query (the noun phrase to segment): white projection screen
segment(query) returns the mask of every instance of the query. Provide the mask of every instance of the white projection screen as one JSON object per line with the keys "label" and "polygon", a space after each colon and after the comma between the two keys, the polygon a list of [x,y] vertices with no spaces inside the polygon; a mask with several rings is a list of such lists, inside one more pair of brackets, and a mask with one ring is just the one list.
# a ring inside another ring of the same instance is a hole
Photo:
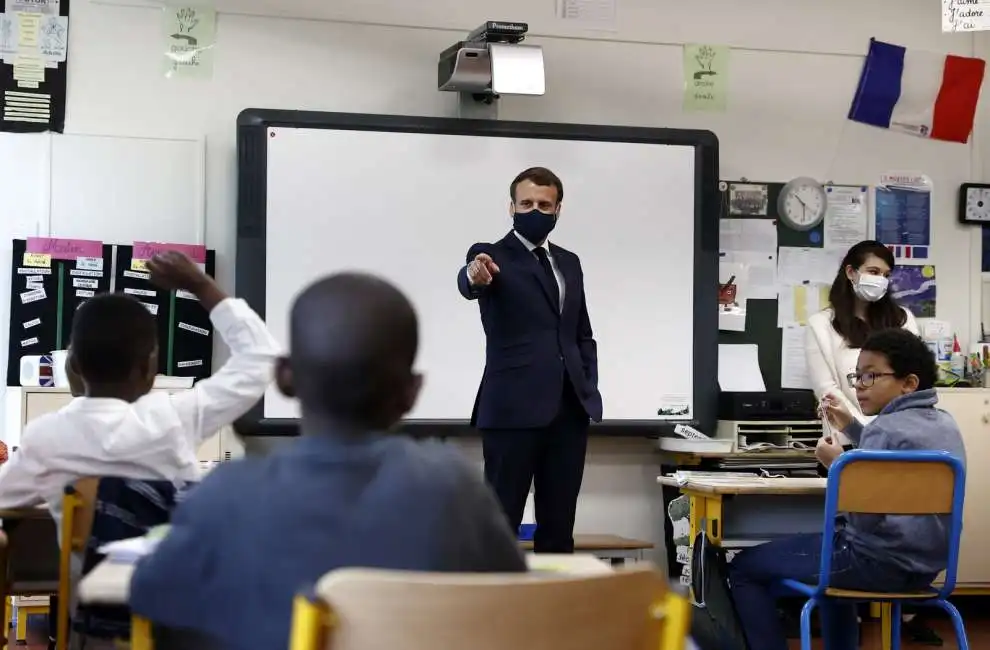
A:
{"label": "white projection screen", "polygon": [[[398,285],[412,301],[420,321],[420,347],[416,365],[427,380],[409,423],[464,426],[470,416],[484,367],[485,343],[477,302],[464,299],[457,290],[456,276],[472,243],[497,241],[511,231],[509,184],[519,171],[539,164],[560,175],[565,189],[561,217],[549,240],[580,256],[590,317],[598,347],[599,381],[607,426],[634,427],[647,436],[674,421],[699,421],[699,409],[713,412],[716,386],[717,287],[717,207],[707,216],[704,165],[717,161],[717,141],[711,133],[649,129],[467,121],[427,118],[257,111],[241,114],[239,132],[240,174],[237,290],[264,315],[274,335],[288,346],[288,321],[293,298],[314,279],[350,269],[377,274]],[[250,417],[272,432],[299,417],[298,406],[272,388]],[[706,247],[704,221],[710,217],[713,232]],[[708,181],[716,191],[717,162]],[[676,404],[684,404],[687,412],[668,413]],[[298,124],[285,116],[308,118]]]}

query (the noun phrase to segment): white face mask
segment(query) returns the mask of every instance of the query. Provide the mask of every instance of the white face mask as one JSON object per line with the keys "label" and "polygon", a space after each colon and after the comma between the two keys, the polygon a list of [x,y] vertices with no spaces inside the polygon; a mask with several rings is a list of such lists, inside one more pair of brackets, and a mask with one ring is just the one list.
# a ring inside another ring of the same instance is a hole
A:
{"label": "white face mask", "polygon": [[876,302],[883,298],[887,293],[889,281],[885,276],[863,273],[858,273],[857,278],[853,285],[856,296],[863,300],[870,302]]}

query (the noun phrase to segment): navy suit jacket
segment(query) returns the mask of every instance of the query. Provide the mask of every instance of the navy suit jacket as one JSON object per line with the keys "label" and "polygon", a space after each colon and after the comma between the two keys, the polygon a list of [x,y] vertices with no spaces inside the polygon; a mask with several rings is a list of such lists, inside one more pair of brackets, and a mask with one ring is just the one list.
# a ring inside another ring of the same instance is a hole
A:
{"label": "navy suit jacket", "polygon": [[482,323],[486,336],[486,365],[472,415],[472,425],[482,429],[514,429],[543,427],[549,425],[559,411],[565,380],[569,380],[589,417],[598,422],[602,416],[602,400],[598,388],[597,350],[586,305],[582,271],[578,255],[550,243],[550,252],[565,282],[563,310],[558,311],[552,293],[555,289],[536,256],[512,232],[494,244],[477,243],[467,252],[467,264],[482,252],[490,255],[500,269],[489,286],[472,288],[467,277],[467,266],[461,267],[457,279],[460,292],[467,299],[478,300]]}

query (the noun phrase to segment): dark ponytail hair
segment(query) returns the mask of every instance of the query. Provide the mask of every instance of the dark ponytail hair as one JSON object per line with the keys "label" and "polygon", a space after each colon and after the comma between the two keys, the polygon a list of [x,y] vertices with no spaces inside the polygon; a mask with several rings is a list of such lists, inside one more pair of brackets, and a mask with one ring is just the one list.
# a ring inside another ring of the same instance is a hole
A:
{"label": "dark ponytail hair", "polygon": [[846,268],[851,267],[857,271],[871,255],[883,260],[892,270],[895,265],[893,254],[887,247],[877,241],[867,240],[858,243],[850,248],[843,259],[829,293],[829,301],[833,310],[832,326],[844,339],[850,348],[861,348],[870,334],[875,331],[892,328],[902,328],[908,318],[902,309],[894,300],[888,291],[880,300],[867,304],[865,321],[857,317],[855,313],[856,296],[851,282],[846,275]]}

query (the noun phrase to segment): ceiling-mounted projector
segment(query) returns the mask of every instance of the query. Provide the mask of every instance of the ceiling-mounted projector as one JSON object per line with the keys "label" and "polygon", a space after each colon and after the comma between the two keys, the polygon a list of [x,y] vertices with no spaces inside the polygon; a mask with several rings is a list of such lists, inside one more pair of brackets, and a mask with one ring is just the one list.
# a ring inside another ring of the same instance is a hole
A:
{"label": "ceiling-mounted projector", "polygon": [[542,47],[521,44],[528,30],[527,23],[503,21],[488,21],[470,33],[467,38],[452,45],[441,53],[438,64],[438,89],[474,95],[476,99],[491,101],[503,94],[530,95],[543,95],[545,91],[545,79]]}

